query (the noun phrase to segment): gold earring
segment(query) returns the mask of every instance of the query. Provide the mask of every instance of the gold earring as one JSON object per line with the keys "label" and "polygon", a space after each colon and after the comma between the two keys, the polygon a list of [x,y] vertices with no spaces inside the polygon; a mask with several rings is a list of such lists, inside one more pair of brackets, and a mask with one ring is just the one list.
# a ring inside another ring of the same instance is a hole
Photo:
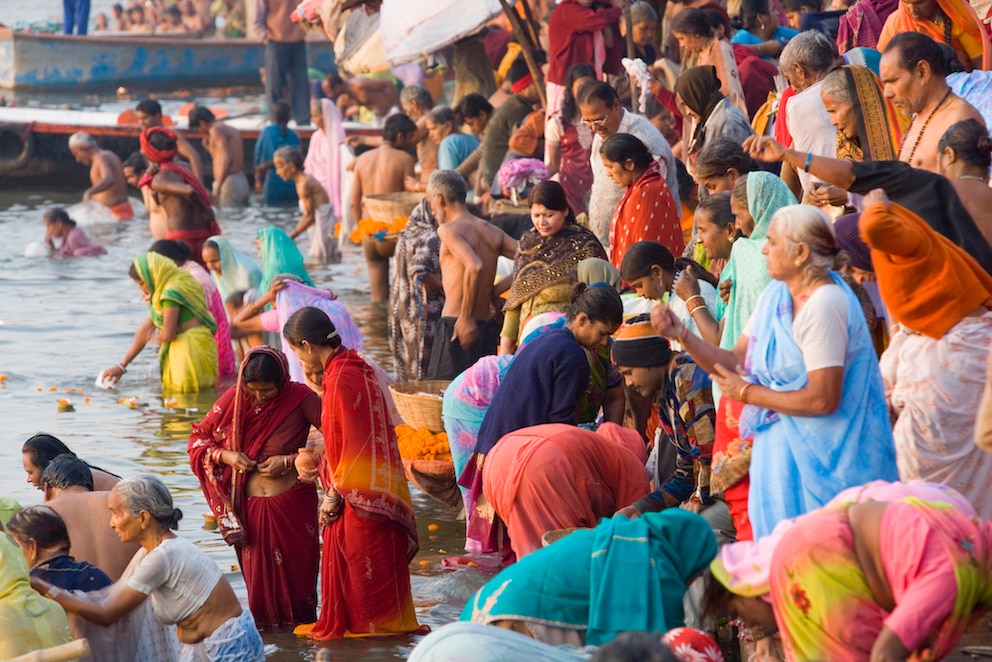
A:
{"label": "gold earring", "polygon": [[801,267],[803,263],[803,260],[799,258],[797,258],[794,263],[796,267]]}

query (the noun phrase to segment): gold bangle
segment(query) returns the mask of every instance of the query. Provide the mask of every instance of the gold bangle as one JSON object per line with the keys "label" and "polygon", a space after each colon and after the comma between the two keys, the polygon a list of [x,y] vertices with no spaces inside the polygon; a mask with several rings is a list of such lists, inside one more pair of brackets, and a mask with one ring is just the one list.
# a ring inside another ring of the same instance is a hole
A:
{"label": "gold bangle", "polygon": [[738,396],[738,400],[746,404],[745,395],[747,391],[750,387],[755,384],[748,382],[740,389]]}
{"label": "gold bangle", "polygon": [[698,294],[688,298],[685,302],[687,306],[691,302],[696,299],[701,299],[699,300],[703,301],[703,305],[705,306],[705,298]]}
{"label": "gold bangle", "polygon": [[705,303],[696,306],[688,310],[690,317],[694,315],[694,313],[702,309],[706,309],[707,307]]}

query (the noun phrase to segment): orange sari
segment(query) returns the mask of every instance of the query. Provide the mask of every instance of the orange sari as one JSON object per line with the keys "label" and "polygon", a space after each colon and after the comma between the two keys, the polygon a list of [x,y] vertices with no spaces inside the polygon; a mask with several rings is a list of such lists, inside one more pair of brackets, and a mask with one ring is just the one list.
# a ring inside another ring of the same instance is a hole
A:
{"label": "orange sari", "polygon": [[918,32],[928,35],[936,41],[950,45],[955,51],[968,72],[972,70],[972,59],[981,56],[981,70],[992,70],[992,46],[989,36],[975,11],[966,0],[937,0],[938,7],[949,20],[951,24],[950,28],[929,21],[912,18],[901,4],[886,20],[879,38],[877,46],[878,51],[884,51],[890,40],[901,32]]}
{"label": "orange sari", "polygon": [[418,540],[410,494],[384,395],[372,369],[355,350],[343,349],[330,357],[324,369],[322,423],[326,449],[318,466],[323,489],[337,491],[343,499],[342,516],[324,529],[321,583],[322,604],[319,618],[309,635],[322,640],[403,634],[422,631],[414,610],[408,564],[418,550]]}

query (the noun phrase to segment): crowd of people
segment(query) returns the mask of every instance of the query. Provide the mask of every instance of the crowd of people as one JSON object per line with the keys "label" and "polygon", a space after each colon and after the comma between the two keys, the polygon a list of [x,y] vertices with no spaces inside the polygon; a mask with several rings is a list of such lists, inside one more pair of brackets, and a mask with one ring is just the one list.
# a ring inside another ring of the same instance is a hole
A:
{"label": "crowd of people", "polygon": [[[222,235],[212,207],[251,204],[242,137],[211,110],[197,106],[188,127],[205,136],[214,181],[182,135],[164,126],[157,101],[140,103],[141,153],[123,162],[83,133],[69,141],[75,158],[91,168],[90,198],[127,217],[127,182],[142,189],[156,243],[129,266],[150,310],[121,361],[104,373],[114,383],[151,340],[158,340],[163,388],[174,393],[230,385],[189,437],[189,459],[225,541],[236,548],[248,591],[247,611],[203,553],[172,533],[181,517],[161,483],[143,476],[118,479],[80,461],[59,440],[40,434],[24,444],[24,467],[47,501],[16,514],[6,526],[29,562],[2,566],[46,597],[38,633],[113,632],[139,649],[155,637],[203,649],[209,659],[262,659],[257,631],[291,629],[319,640],[424,633],[414,609],[409,567],[419,543],[385,370],[361,354],[363,336],[333,293],[315,287],[309,271],[337,258],[334,222],[366,216],[368,194],[423,193],[389,251],[374,236],[365,245],[371,300],[386,305],[395,380],[444,380],[443,420],[465,513],[465,559],[500,569],[466,604],[459,623],[441,627],[418,644],[411,660],[719,660],[723,653],[703,631],[730,617],[760,660],[938,660],[954,650],[973,614],[992,607],[992,371],[992,223],[988,77],[992,56],[988,25],[965,0],[815,4],[774,0],[669,3],[565,0],[533,4],[535,43],[516,43],[496,24],[454,46],[456,97],[444,106],[425,84],[328,75],[309,106],[317,130],[305,151],[288,123],[300,104],[291,81],[255,151],[255,184],[264,204],[299,203],[303,216],[291,233],[271,226],[257,232],[258,264]],[[46,214],[47,242],[65,257],[101,254],[63,210]],[[366,116],[382,122],[381,137],[346,138],[342,119]],[[624,31],[651,79],[622,76]],[[465,51],[477,48],[485,59],[459,70]],[[294,241],[305,231],[313,236],[306,257]],[[97,532],[98,512],[121,540]],[[280,334],[282,350],[264,343],[269,332]],[[296,57],[279,42],[272,58]]]}
{"label": "crowd of people", "polygon": [[247,36],[246,0],[150,0],[146,2],[135,0],[125,3],[113,3],[109,13],[101,11],[94,14],[90,26],[91,0],[64,0],[63,33],[81,35],[135,35],[166,34],[191,38],[210,37],[240,38]]}

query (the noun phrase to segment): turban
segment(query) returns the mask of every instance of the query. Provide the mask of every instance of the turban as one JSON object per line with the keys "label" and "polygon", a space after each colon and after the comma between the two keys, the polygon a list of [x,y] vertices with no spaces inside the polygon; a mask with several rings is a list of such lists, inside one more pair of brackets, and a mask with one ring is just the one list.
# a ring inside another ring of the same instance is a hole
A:
{"label": "turban", "polygon": [[671,357],[671,349],[668,341],[657,335],[650,323],[649,316],[645,314],[634,317],[621,327],[613,337],[612,356],[615,365],[626,367],[654,367],[667,365]]}
{"label": "turban", "polygon": [[[177,155],[177,134],[171,130],[164,127],[157,126],[145,129],[140,136],[140,147],[145,156],[154,163],[159,164],[170,161]],[[160,133],[165,135],[172,140],[174,146],[170,149],[162,150],[157,149],[150,144],[150,137],[156,133]]]}

